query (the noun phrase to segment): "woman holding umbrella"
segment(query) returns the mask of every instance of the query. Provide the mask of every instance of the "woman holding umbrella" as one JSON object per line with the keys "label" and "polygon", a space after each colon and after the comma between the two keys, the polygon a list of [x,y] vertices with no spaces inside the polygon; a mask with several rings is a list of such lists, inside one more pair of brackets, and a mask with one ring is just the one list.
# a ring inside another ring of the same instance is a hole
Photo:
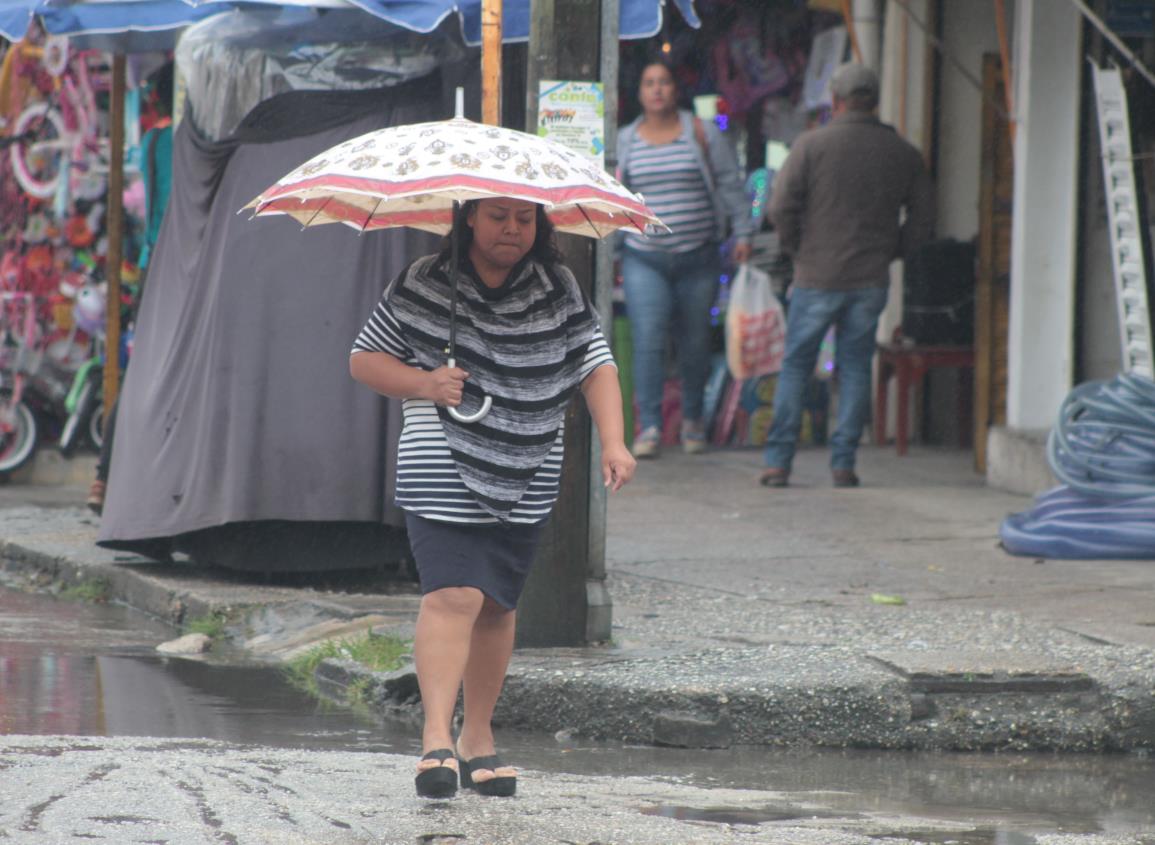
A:
{"label": "woman holding umbrella", "polygon": [[[552,224],[541,205],[521,199],[498,197],[465,202],[455,214],[447,246],[440,254],[419,258],[391,283],[354,345],[349,368],[354,378],[382,394],[403,400],[404,422],[398,454],[397,503],[404,509],[423,594],[416,630],[414,653],[424,712],[423,756],[415,782],[419,796],[449,797],[460,784],[488,795],[514,795],[517,774],[495,755],[491,721],[513,647],[516,605],[536,551],[540,530],[558,495],[566,405],[579,388],[600,434],[604,485],[616,491],[632,478],[636,462],[625,446],[621,398],[615,364],[591,307],[555,249]],[[460,736],[453,742],[451,722],[459,688],[464,691],[464,719]],[[453,278],[457,329],[450,362],[445,364]],[[493,400],[490,413],[478,422],[461,422],[487,396]],[[463,254],[453,274],[457,245]]]}
{"label": "woman holding umbrella", "polygon": [[[657,215],[595,162],[546,138],[463,119],[460,90],[456,117],[450,120],[390,127],[345,141],[304,163],[249,203],[256,216],[288,214],[306,227],[338,222],[363,232],[402,225],[450,235],[442,253],[419,258],[391,282],[354,345],[349,368],[355,378],[383,395],[403,399],[404,422],[397,457],[396,501],[404,509],[423,594],[413,649],[425,715],[424,750],[415,785],[420,796],[452,796],[459,783],[489,795],[513,795],[517,776],[496,757],[490,722],[512,651],[516,605],[535,554],[540,528],[558,498],[566,406],[580,388],[601,437],[603,483],[615,491],[631,479],[636,465],[624,442],[622,401],[614,362],[593,310],[553,245],[554,230],[600,239],[621,229],[664,229]],[[453,742],[450,725],[458,694],[464,688],[465,715],[461,735]]]}

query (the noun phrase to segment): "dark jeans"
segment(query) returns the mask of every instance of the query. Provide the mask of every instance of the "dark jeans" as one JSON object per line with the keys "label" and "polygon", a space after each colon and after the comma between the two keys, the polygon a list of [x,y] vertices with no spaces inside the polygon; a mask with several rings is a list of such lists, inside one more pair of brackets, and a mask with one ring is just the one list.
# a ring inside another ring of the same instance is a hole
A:
{"label": "dark jeans", "polygon": [[711,361],[711,310],[717,295],[720,272],[718,245],[711,243],[685,253],[647,252],[625,248],[622,261],[622,273],[633,346],[634,379],[641,429],[662,428],[661,406],[665,379],[666,346],[672,325],[676,326],[675,345],[682,386],[683,420],[700,421],[703,415],[703,395]]}
{"label": "dark jeans", "polygon": [[766,466],[790,470],[796,448],[803,411],[803,399],[809,377],[814,372],[821,344],[831,325],[835,326],[835,364],[839,387],[837,426],[831,438],[831,468],[836,469],[854,469],[856,450],[870,410],[871,366],[879,317],[886,304],[888,290],[884,286],[844,291],[834,291],[794,288],[789,301],[785,357],[775,393],[774,414],[764,454]]}

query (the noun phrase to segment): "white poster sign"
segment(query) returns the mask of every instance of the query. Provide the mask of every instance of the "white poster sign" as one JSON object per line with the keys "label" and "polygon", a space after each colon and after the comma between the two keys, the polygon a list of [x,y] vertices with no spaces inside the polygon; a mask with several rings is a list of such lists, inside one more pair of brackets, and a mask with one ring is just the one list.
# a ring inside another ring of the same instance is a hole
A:
{"label": "white poster sign", "polygon": [[538,135],[563,145],[595,162],[599,168],[604,168],[604,97],[602,84],[595,82],[541,80],[539,84],[538,125]]}

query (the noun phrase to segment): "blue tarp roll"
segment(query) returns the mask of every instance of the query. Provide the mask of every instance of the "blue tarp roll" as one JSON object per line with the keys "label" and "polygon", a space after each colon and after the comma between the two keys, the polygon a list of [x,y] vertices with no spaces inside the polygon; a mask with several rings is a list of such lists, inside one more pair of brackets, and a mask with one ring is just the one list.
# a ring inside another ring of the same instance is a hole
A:
{"label": "blue tarp roll", "polygon": [[1063,485],[1039,496],[1032,510],[1007,517],[999,528],[1003,546],[1012,554],[1039,557],[1079,559],[1155,559],[1155,381],[1133,374],[1123,374],[1108,382],[1091,382],[1074,388],[1064,402],[1046,448],[1050,466]]}

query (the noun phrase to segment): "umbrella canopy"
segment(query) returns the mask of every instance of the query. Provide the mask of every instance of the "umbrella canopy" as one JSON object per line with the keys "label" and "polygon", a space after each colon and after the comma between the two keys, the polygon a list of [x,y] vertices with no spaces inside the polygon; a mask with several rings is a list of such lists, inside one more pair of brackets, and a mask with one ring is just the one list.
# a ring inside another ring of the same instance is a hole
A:
{"label": "umbrella canopy", "polygon": [[337,222],[362,230],[407,226],[443,234],[451,229],[454,203],[491,197],[509,197],[542,204],[557,230],[597,238],[628,227],[644,232],[647,226],[664,226],[638,195],[632,193],[589,160],[559,144],[515,130],[477,123],[458,117],[451,120],[394,127],[372,132],[325,151],[278,181],[247,205],[258,215],[288,214],[306,226]]}

